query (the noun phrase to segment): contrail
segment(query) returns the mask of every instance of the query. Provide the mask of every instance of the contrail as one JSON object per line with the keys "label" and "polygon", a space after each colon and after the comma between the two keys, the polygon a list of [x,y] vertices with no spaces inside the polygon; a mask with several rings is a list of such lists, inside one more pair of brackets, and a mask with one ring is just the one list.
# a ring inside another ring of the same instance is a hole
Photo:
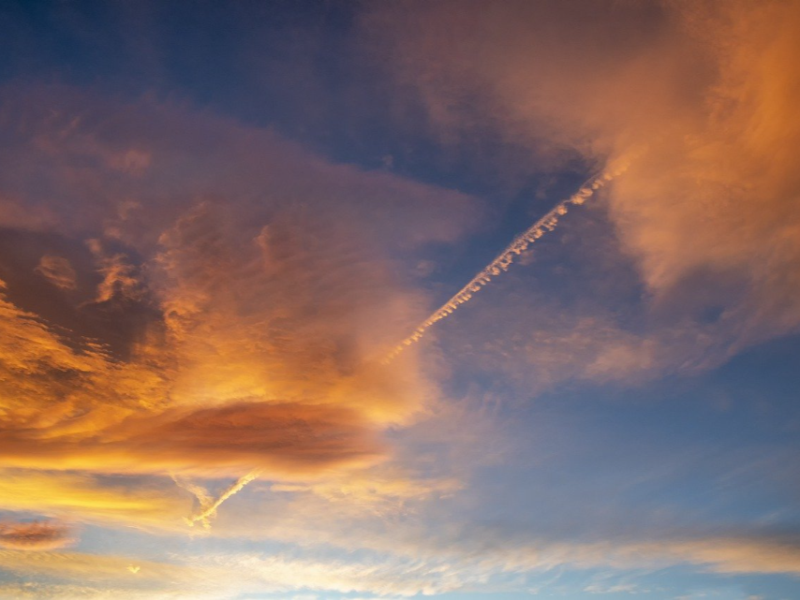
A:
{"label": "contrail", "polygon": [[174,473],[170,473],[171,478],[177,486],[195,496],[200,506],[201,510],[204,510],[213,503],[213,499],[203,487],[182,479]]}
{"label": "contrail", "polygon": [[210,528],[210,517],[214,516],[218,508],[229,498],[237,493],[260,475],[260,470],[253,470],[248,474],[240,478],[220,495],[218,499],[212,503],[204,502],[198,495],[198,499],[201,503],[201,511],[184,520],[192,527],[195,523],[199,521],[206,529]]}
{"label": "contrail", "polygon": [[575,194],[559,203],[524,232],[516,237],[511,244],[459,291],[418,326],[414,332],[392,349],[382,361],[385,365],[402,352],[405,348],[418,341],[432,325],[448,316],[468,301],[479,291],[489,283],[493,277],[507,271],[513,260],[547,232],[552,231],[558,223],[560,218],[568,212],[569,205],[581,205],[597,191],[627,170],[632,159],[623,158],[604,170],[599,176],[587,180]]}

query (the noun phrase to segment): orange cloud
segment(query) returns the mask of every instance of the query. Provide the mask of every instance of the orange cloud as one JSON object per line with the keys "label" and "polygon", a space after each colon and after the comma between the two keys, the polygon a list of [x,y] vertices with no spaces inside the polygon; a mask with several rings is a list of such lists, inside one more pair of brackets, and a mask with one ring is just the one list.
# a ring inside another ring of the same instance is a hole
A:
{"label": "orange cloud", "polygon": [[44,255],[40,260],[39,264],[35,270],[59,288],[68,290],[76,288],[76,275],[74,270],[68,260],[62,257],[48,255]]}
{"label": "orange cloud", "polygon": [[[312,473],[325,467],[360,464],[374,460],[382,451],[375,439],[375,424],[404,418],[419,406],[420,398],[402,397],[408,391],[392,372],[359,364],[363,361],[352,356],[344,366],[331,361],[339,350],[329,342],[354,335],[357,323],[346,323],[350,302],[334,307],[321,302],[319,311],[313,311],[313,292],[318,283],[302,275],[298,286],[289,275],[257,275],[234,281],[206,247],[187,240],[179,247],[170,241],[162,262],[168,285],[162,290],[164,318],[148,322],[125,360],[120,360],[104,345],[73,333],[59,334],[35,315],[0,297],[3,411],[0,423],[5,433],[2,451],[9,466],[94,470],[102,472],[163,472],[173,470],[209,474],[237,473],[259,467],[287,476]],[[129,312],[135,308],[128,285],[108,284],[110,277],[120,282],[116,268],[100,279],[101,296],[82,306],[108,304],[121,295],[119,307]],[[287,337],[268,323],[276,318],[297,324],[293,335]],[[288,285],[283,299],[261,302],[260,295],[270,286],[277,293]],[[332,303],[337,303],[335,274],[328,281]],[[245,282],[252,284],[237,295],[231,287]],[[261,250],[253,245],[254,261]],[[351,281],[345,274],[342,289]]]}
{"label": "orange cloud", "polygon": [[69,472],[22,469],[4,469],[0,478],[0,492],[5,510],[43,514],[71,522],[84,522],[113,525],[127,525],[155,529],[174,529],[183,527],[183,519],[191,508],[190,500],[167,479],[142,482],[140,478],[126,478],[110,481],[93,474]]}
{"label": "orange cloud", "polygon": [[45,468],[57,464],[64,469],[82,469],[118,473],[165,473],[169,471],[183,471],[221,475],[240,472],[249,468],[262,468],[274,475],[288,477],[312,474],[327,467],[368,462],[378,457],[381,452],[370,431],[351,410],[324,406],[305,405],[295,402],[234,404],[191,411],[175,409],[156,414],[131,416],[114,425],[81,433],[72,432],[60,436],[49,430],[29,432],[18,429],[4,431],[0,451],[7,466]]}
{"label": "orange cloud", "polygon": [[68,527],[62,523],[52,522],[7,523],[0,523],[0,546],[11,549],[30,550],[54,550],[71,544],[74,540]]}
{"label": "orange cloud", "polygon": [[[16,155],[19,168],[0,177],[0,427],[0,450],[6,470],[4,508],[78,521],[165,529],[186,528],[190,497],[165,477],[241,477],[255,469],[269,478],[309,484],[384,460],[392,449],[380,439],[384,428],[413,422],[437,393],[426,366],[412,353],[388,369],[373,360],[403,332],[425,298],[400,278],[389,254],[413,253],[423,244],[455,241],[477,224],[478,204],[466,195],[326,161],[273,134],[191,111],[152,103],[125,105],[71,89],[3,88],[1,156]],[[140,475],[162,475],[142,488]]]}

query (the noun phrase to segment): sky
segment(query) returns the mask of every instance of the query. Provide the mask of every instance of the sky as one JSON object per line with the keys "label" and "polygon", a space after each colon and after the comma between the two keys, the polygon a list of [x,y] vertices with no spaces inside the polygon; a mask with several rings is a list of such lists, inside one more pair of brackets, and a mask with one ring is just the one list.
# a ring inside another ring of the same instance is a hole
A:
{"label": "sky", "polygon": [[160,2],[153,0],[11,0],[0,5],[0,599],[363,600],[522,600],[792,600],[800,597],[800,119],[800,3],[793,0],[259,0]]}

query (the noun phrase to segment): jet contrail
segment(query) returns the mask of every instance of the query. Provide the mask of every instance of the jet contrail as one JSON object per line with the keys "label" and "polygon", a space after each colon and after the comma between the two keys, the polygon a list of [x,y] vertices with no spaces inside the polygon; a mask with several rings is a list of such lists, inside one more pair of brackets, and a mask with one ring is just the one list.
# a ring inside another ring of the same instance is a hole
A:
{"label": "jet contrail", "polygon": [[627,170],[631,160],[623,158],[614,165],[607,168],[598,176],[587,180],[575,194],[559,203],[524,232],[516,237],[512,243],[458,292],[417,327],[414,332],[391,350],[382,361],[386,365],[407,347],[419,340],[432,325],[453,313],[457,308],[470,300],[472,296],[486,286],[493,277],[507,271],[513,260],[547,232],[551,231],[555,228],[561,217],[567,213],[569,205],[581,205],[598,190]]}
{"label": "jet contrail", "polygon": [[201,510],[204,510],[213,503],[213,499],[203,487],[184,480],[174,473],[170,473],[170,475],[175,484],[182,489],[194,495],[198,502]]}
{"label": "jet contrail", "polygon": [[[598,190],[627,170],[631,160],[622,159],[613,167],[606,168],[598,177],[587,180],[575,194],[559,203],[524,232],[516,237],[511,244],[480,272],[464,287],[417,327],[412,334],[402,341],[389,353],[383,359],[382,363],[388,363],[407,347],[419,340],[432,325],[453,313],[457,308],[470,300],[472,296],[486,286],[492,278],[508,270],[514,259],[548,231],[552,231],[558,223],[560,218],[567,213],[569,205],[581,205]],[[200,511],[185,520],[191,527],[198,521],[206,528],[210,528],[210,518],[214,516],[218,508],[229,498],[237,493],[261,474],[258,468],[243,476],[221,494],[217,500],[213,501],[203,488],[181,481],[173,474],[173,480],[181,487],[194,494],[200,505]]]}
{"label": "jet contrail", "polygon": [[205,503],[198,495],[198,499],[201,503],[201,511],[184,520],[192,527],[195,523],[199,521],[206,529],[210,528],[210,518],[216,514],[216,510],[229,498],[237,493],[249,483],[258,477],[261,472],[258,470],[253,470],[248,474],[240,478],[220,495],[218,499],[212,503]]}

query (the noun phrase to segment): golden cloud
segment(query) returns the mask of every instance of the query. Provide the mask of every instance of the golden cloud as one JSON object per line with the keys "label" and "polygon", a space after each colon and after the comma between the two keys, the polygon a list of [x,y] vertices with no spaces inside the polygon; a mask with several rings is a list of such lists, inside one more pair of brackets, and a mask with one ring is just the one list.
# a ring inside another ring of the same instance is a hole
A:
{"label": "golden cloud", "polygon": [[174,486],[168,479],[143,481],[139,478],[117,478],[109,479],[102,476],[84,473],[22,469],[4,469],[0,481],[0,492],[4,498],[3,509],[19,512],[32,512],[61,518],[71,521],[116,525],[130,525],[144,528],[173,529],[182,527],[184,518],[191,509],[190,499]]}
{"label": "golden cloud", "polygon": [[[455,241],[477,223],[478,204],[466,195],[326,161],[273,134],[181,108],[146,103],[125,105],[71,88],[2,88],[0,156],[16,156],[14,172],[3,171],[0,197],[0,447],[5,467],[3,508],[86,522],[168,529],[185,526],[190,497],[166,477],[240,477],[254,470],[272,479],[309,482],[381,461],[391,450],[380,438],[385,427],[412,422],[437,393],[425,366],[412,354],[387,369],[375,360],[404,330],[425,297],[401,279],[388,256],[397,250],[412,256],[421,244]],[[161,475],[143,483],[140,475]]]}

